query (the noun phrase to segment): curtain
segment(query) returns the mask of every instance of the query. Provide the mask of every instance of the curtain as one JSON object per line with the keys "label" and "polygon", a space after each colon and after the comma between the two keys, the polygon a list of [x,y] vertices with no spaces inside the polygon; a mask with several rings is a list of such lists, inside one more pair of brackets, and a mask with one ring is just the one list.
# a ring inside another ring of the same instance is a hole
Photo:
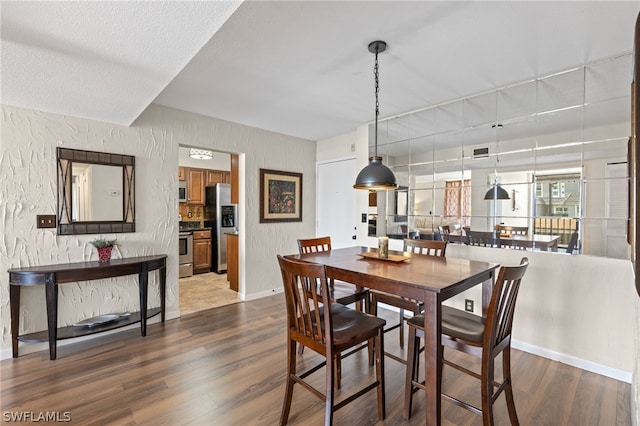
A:
{"label": "curtain", "polygon": [[469,226],[471,217],[471,180],[467,179],[468,180],[446,181],[445,183],[444,216],[447,218],[453,218],[460,219],[462,226]]}

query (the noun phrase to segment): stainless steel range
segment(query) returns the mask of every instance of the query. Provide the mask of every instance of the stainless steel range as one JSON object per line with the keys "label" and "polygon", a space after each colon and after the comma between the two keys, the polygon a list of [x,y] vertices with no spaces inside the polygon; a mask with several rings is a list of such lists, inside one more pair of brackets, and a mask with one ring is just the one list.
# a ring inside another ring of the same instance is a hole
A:
{"label": "stainless steel range", "polygon": [[180,278],[192,276],[193,274],[193,238],[192,231],[180,231],[179,236],[179,276]]}

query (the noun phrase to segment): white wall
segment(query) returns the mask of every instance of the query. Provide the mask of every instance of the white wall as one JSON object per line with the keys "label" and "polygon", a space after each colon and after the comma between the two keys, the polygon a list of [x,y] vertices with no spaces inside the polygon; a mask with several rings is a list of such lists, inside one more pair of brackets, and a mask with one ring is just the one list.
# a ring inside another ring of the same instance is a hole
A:
{"label": "white wall", "polygon": [[[2,357],[10,356],[9,282],[6,270],[10,268],[96,259],[95,249],[87,243],[97,235],[57,236],[54,229],[35,229],[36,214],[56,214],[56,146],[136,156],[136,233],[105,235],[119,240],[122,257],[165,253],[169,255],[167,273],[167,309],[169,318],[178,317],[178,238],[177,194],[178,145],[188,141],[190,145],[222,151],[240,153],[240,197],[244,199],[244,210],[240,211],[240,265],[240,290],[243,297],[252,298],[280,290],[282,283],[274,254],[297,252],[296,237],[313,234],[315,227],[315,143],[296,138],[159,106],[152,105],[129,127],[3,106],[1,110],[0,171],[0,299],[2,327],[0,333]],[[59,325],[65,325],[103,313],[138,309],[137,280],[134,276],[96,283],[75,283],[60,286]],[[259,224],[259,168],[303,172],[303,223]],[[44,287],[38,286],[22,290],[21,334],[46,329]],[[152,281],[149,305],[156,306],[160,303],[156,286]],[[22,345],[21,352],[43,349],[44,345]]]}

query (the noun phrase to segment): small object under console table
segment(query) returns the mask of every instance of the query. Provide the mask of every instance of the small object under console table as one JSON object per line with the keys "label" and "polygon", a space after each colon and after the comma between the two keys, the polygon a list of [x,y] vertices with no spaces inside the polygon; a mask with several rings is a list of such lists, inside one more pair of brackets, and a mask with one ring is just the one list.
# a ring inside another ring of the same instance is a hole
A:
{"label": "small object under console table", "polygon": [[[56,340],[82,336],[125,326],[140,321],[141,325],[141,335],[146,337],[146,328],[147,318],[161,313],[161,322],[165,322],[166,266],[167,255],[154,255],[131,258],[113,259],[108,262],[93,261],[9,269],[12,348],[14,358],[18,358],[18,340],[29,342],[49,341],[50,360],[56,360]],[[124,276],[138,274],[139,284],[140,312],[131,314],[112,322],[88,328],[75,326],[57,328],[58,311],[58,288],[59,284]],[[20,304],[21,286],[45,285],[48,330],[19,336]],[[159,271],[160,308],[147,309],[148,282],[148,271]]]}

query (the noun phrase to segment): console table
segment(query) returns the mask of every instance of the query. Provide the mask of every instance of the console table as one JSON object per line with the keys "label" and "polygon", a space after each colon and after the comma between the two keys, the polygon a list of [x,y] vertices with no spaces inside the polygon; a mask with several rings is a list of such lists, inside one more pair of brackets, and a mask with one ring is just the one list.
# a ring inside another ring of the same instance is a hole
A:
{"label": "console table", "polygon": [[[161,322],[165,322],[166,264],[167,254],[118,259],[113,259],[108,262],[93,261],[9,269],[12,348],[14,358],[18,358],[18,340],[26,342],[34,342],[49,341],[50,360],[56,360],[56,340],[82,336],[125,326],[140,321],[141,325],[141,335],[146,337],[146,328],[147,318],[161,313]],[[58,309],[58,284],[124,276],[138,274],[139,286],[140,311],[112,322],[92,327],[69,326],[58,329],[57,325]],[[45,285],[47,319],[48,327],[46,332],[32,333],[20,336],[19,331],[21,286]],[[160,308],[147,309],[148,281],[148,272],[158,269],[159,275],[160,299]]]}

